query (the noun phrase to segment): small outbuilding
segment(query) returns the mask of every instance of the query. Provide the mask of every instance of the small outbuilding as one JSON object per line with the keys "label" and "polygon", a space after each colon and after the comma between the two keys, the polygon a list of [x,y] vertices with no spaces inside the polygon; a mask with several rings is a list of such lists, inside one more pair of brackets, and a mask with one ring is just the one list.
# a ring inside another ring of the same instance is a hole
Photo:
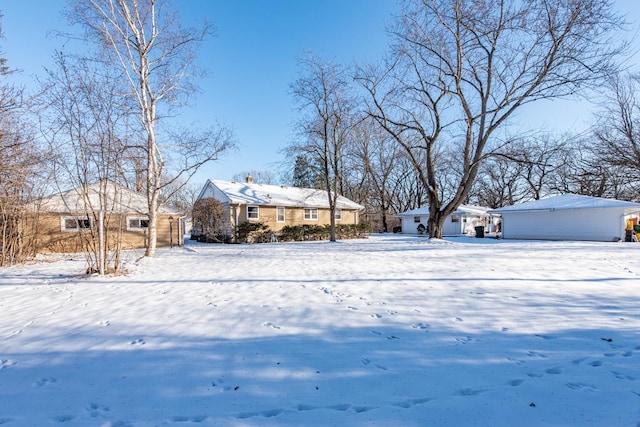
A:
{"label": "small outbuilding", "polygon": [[572,194],[561,195],[523,203],[492,210],[489,212],[503,216],[501,228],[502,238],[509,239],[605,241],[615,241],[624,240],[628,220],[639,217],[640,209],[640,203]]}
{"label": "small outbuilding", "polygon": [[[482,226],[485,232],[493,232],[494,228],[491,216],[488,212],[489,208],[479,206],[467,205],[462,205],[446,218],[443,228],[443,236],[453,236],[474,235],[476,232],[476,227]],[[429,206],[424,206],[419,208],[396,214],[395,216],[401,219],[401,232],[404,234],[427,234],[426,228],[429,216]]]}

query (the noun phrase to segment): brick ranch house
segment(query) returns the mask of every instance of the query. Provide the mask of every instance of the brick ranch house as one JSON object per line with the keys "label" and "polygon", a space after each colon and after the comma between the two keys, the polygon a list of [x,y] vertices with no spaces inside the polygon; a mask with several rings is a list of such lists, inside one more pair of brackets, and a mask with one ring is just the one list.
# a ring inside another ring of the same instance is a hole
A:
{"label": "brick ranch house", "polygon": [[[237,226],[245,222],[260,222],[268,226],[270,230],[276,233],[286,226],[295,226],[306,225],[321,226],[330,224],[330,214],[328,196],[325,190],[261,184],[254,183],[250,175],[245,182],[214,180],[208,180],[199,194],[197,200],[212,198],[222,203],[229,217],[225,219],[225,234],[233,236]],[[338,196],[335,214],[336,224],[359,224],[360,213],[365,207],[342,196]],[[195,234],[197,234],[199,225],[194,223]]]}
{"label": "brick ranch house", "polygon": [[[26,237],[33,240],[36,253],[79,252],[96,243],[98,223],[102,214],[108,250],[119,244],[121,249],[145,248],[148,226],[147,205],[146,196],[114,183],[102,182],[54,194],[31,202],[29,206],[32,213],[28,220],[27,233],[32,235]],[[182,244],[184,231],[181,213],[162,207],[158,215],[157,234],[157,247],[164,247],[174,244]]]}

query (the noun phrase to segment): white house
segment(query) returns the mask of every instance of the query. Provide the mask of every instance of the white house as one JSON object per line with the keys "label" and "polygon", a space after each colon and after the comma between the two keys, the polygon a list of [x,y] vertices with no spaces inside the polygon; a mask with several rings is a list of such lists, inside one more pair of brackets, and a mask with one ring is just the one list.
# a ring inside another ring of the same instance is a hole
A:
{"label": "white house", "polygon": [[[491,216],[488,212],[489,208],[479,206],[467,205],[461,205],[459,208],[446,218],[443,228],[443,236],[475,235],[475,227],[480,226],[484,226],[486,231],[490,232],[494,231]],[[422,207],[394,215],[401,219],[401,229],[403,234],[421,234],[421,228],[425,234],[429,213],[429,206]]]}
{"label": "white house", "polygon": [[632,202],[570,194],[556,196],[501,208],[489,212],[502,215],[502,237],[508,239],[572,240],[597,241],[616,241],[624,239],[626,222],[629,218],[637,217],[640,212],[640,204]]}

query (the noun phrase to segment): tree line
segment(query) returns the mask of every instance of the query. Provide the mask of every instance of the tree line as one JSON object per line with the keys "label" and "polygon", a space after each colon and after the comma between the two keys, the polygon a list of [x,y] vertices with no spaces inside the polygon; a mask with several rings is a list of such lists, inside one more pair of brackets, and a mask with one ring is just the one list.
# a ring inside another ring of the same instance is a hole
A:
{"label": "tree line", "polygon": [[[295,164],[289,166],[291,179],[327,189],[330,195],[339,192],[368,207],[366,215],[379,231],[389,231],[389,215],[428,204],[429,210],[428,230],[431,237],[442,237],[443,220],[463,203],[476,203],[494,208],[561,192],[638,200],[638,137],[635,125],[638,114],[635,98],[639,77],[624,71],[620,65],[628,46],[620,36],[625,23],[610,1],[587,0],[551,1],[481,0],[409,0],[401,3],[401,11],[388,29],[391,37],[387,54],[376,64],[345,65],[307,53],[301,60],[301,77],[292,84],[292,92],[299,105],[298,139],[286,149]],[[557,134],[547,130],[521,132],[517,130],[518,113],[528,104],[571,97],[586,100],[601,91],[600,113],[589,131],[578,134]]]}

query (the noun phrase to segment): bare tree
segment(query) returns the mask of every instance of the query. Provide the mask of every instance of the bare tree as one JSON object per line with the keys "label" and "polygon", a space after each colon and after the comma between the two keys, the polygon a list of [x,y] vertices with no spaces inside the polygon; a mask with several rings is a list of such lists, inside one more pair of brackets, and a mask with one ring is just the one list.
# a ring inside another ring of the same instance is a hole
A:
{"label": "bare tree", "polygon": [[[171,197],[163,194],[163,189],[177,182],[187,182],[197,169],[205,163],[215,159],[233,144],[231,133],[225,129],[215,129],[201,133],[186,130],[177,135],[166,135],[165,145],[158,135],[160,120],[174,106],[178,106],[194,88],[191,79],[194,68],[195,49],[204,38],[211,33],[212,27],[205,23],[199,28],[185,28],[181,26],[176,13],[169,8],[166,0],[78,0],[72,3],[70,18],[84,27],[88,39],[102,49],[103,59],[119,64],[128,90],[126,94],[134,99],[144,141],[139,148],[145,153],[144,171],[146,178],[144,184],[147,194],[149,223],[146,256],[155,256],[157,242],[157,215],[162,200]],[[180,166],[174,174],[166,173],[172,163]],[[167,181],[166,176],[173,177]]]}
{"label": "bare tree", "polygon": [[301,113],[305,114],[297,126],[303,142],[295,144],[289,148],[294,155],[301,154],[308,156],[321,167],[321,177],[328,196],[330,215],[330,241],[336,241],[335,222],[335,213],[338,194],[344,194],[344,169],[345,149],[357,120],[353,111],[355,105],[350,90],[348,70],[331,62],[326,62],[309,55],[301,60],[303,75],[294,82],[291,87]]}
{"label": "bare tree", "polygon": [[[127,99],[120,96],[119,75],[107,67],[95,68],[94,63],[86,59],[69,57],[57,52],[53,68],[48,69],[48,78],[45,82],[41,102],[43,106],[43,133],[50,143],[50,152],[54,154],[54,180],[57,190],[74,188],[83,204],[84,213],[93,217],[91,229],[77,235],[82,242],[88,265],[87,270],[104,274],[108,271],[117,272],[120,268],[120,252],[122,245],[122,217],[116,213],[121,209],[114,202],[120,198],[120,190],[136,177],[131,172],[130,156],[126,141],[136,138],[131,129],[132,109]],[[109,229],[118,231],[107,233]]]}
{"label": "bare tree", "polygon": [[[35,253],[33,234],[25,232],[28,225],[36,227],[27,204],[33,196],[47,168],[43,167],[46,163],[47,157],[37,144],[34,137],[33,126],[28,119],[30,110],[30,106],[23,89],[10,83],[9,76],[17,71],[11,69],[0,51],[0,266],[23,262]],[[0,12],[0,38],[2,37],[1,18]]]}
{"label": "bare tree", "polygon": [[[545,0],[520,1],[516,0],[409,0],[392,31],[395,37],[391,56],[383,66],[359,71],[359,79],[369,94],[369,113],[407,152],[428,195],[430,215],[428,224],[431,237],[441,237],[445,218],[467,199],[492,138],[523,105],[543,99],[551,99],[572,95],[592,85],[615,69],[613,60],[623,48],[612,36],[623,22],[613,13],[611,1],[575,0],[556,2]],[[439,189],[437,155],[440,145],[456,142],[456,171],[459,175],[452,195]]]}
{"label": "bare tree", "polygon": [[612,79],[608,92],[609,96],[602,106],[601,110],[598,114],[599,118],[595,126],[594,135],[598,143],[596,152],[600,159],[610,165],[635,171],[636,176],[640,171],[640,100],[637,95],[640,88],[640,74],[626,74]]}
{"label": "bare tree", "polygon": [[261,170],[248,170],[233,175],[232,180],[239,182],[244,182],[249,176],[256,183],[262,184],[275,185],[276,183],[276,178],[275,174],[271,171]]}

